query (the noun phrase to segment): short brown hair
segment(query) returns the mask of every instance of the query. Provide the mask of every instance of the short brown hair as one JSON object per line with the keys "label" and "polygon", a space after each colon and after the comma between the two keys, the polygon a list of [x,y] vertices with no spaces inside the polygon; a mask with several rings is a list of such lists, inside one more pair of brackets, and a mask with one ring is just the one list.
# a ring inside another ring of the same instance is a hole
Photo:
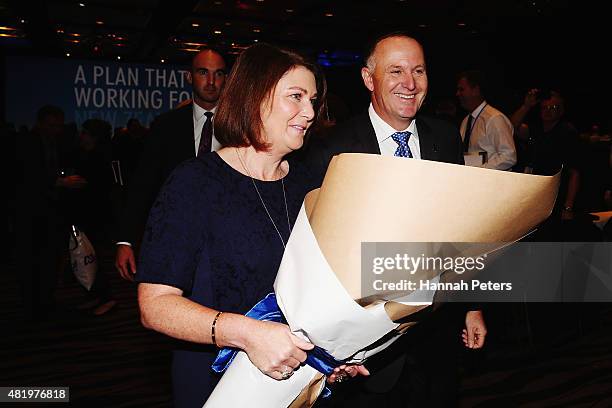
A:
{"label": "short brown hair", "polygon": [[314,108],[315,116],[313,125],[316,124],[325,101],[326,87],[326,81],[320,68],[295,52],[262,43],[258,43],[244,50],[238,58],[227,80],[219,100],[214,122],[215,130],[215,138],[224,146],[239,147],[252,146],[257,150],[266,150],[270,147],[261,136],[261,131],[263,124],[261,117],[261,106],[272,95],[278,82],[287,72],[296,67],[301,66],[312,72],[315,78],[317,93],[317,100]]}
{"label": "short brown hair", "polygon": [[487,79],[485,75],[482,71],[476,70],[465,70],[467,71],[460,72],[457,76],[457,81],[462,80],[460,79],[465,79],[469,85],[473,88],[477,86],[480,88],[480,92],[483,97],[487,95],[488,84]]}

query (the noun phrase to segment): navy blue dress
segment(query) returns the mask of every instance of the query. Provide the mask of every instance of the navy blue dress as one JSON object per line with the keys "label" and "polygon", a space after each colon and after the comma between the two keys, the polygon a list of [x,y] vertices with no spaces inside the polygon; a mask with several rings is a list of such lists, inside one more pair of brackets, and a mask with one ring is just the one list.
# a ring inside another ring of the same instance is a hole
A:
{"label": "navy blue dress", "polygon": [[[138,282],[163,284],[182,289],[184,296],[197,303],[220,311],[244,314],[265,295],[273,291],[273,282],[283,254],[283,247],[279,236],[264,208],[250,178],[233,169],[214,152],[183,163],[170,175],[151,210],[143,240],[136,278]],[[218,377],[210,368],[217,351],[213,346],[183,342],[173,354],[172,372],[175,407],[201,407],[218,381]],[[315,187],[311,176],[299,162],[290,162],[290,172],[283,179],[290,223],[294,223],[306,193]],[[255,181],[263,200],[286,243],[290,234],[281,181]]]}

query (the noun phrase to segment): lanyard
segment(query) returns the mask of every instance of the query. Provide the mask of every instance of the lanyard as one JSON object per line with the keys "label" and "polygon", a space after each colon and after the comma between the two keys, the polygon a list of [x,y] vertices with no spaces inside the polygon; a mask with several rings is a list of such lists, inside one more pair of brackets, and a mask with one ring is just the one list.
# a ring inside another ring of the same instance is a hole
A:
{"label": "lanyard", "polygon": [[[471,135],[474,126],[477,120],[481,114],[488,104],[489,103],[485,103],[485,104],[480,111],[476,117],[474,117],[470,127],[469,132]],[[466,135],[467,133],[467,128],[466,130]],[[470,115],[471,117],[471,112]]]}

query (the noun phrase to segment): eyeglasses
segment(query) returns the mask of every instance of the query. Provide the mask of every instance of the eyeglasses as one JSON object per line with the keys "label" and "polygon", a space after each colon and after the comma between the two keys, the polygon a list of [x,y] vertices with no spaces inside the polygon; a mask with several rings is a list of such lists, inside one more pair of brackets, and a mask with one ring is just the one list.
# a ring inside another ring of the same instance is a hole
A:
{"label": "eyeglasses", "polygon": [[544,111],[558,111],[561,109],[561,105],[544,105],[546,106],[541,106],[541,110]]}

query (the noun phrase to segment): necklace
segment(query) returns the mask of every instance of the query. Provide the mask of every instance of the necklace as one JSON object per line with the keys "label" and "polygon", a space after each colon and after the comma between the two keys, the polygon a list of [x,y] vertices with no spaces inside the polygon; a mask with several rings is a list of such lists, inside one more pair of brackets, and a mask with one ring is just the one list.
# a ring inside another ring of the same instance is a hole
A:
{"label": "necklace", "polygon": [[[268,216],[278,235],[281,241],[283,248],[286,248],[285,242],[280,232],[269,211],[255,182],[255,181],[240,155],[237,148],[235,148],[236,154],[242,166],[251,180],[255,190],[265,211]],[[289,220],[288,209],[285,190],[284,185],[284,177],[281,177],[281,182],[286,213],[289,235],[291,232],[292,228]]]}

